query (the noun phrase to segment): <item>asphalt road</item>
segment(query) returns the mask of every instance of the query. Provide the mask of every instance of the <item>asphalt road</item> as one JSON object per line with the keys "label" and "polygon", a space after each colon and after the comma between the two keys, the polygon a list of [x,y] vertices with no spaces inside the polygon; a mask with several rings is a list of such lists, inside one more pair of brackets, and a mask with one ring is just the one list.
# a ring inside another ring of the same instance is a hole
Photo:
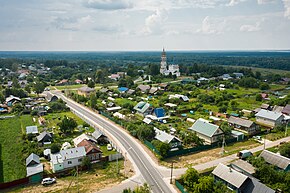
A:
{"label": "asphalt road", "polygon": [[72,110],[83,116],[86,120],[91,122],[91,125],[95,123],[100,126],[116,138],[123,147],[131,157],[133,162],[137,167],[145,180],[150,186],[152,191],[155,193],[169,193],[174,192],[170,189],[169,184],[166,183],[159,172],[148,158],[148,156],[145,156],[146,152],[139,146],[137,145],[135,141],[130,138],[127,134],[123,132],[117,127],[109,121],[101,117],[87,108],[80,105],[70,100],[65,97],[60,93],[54,93],[63,99]]}

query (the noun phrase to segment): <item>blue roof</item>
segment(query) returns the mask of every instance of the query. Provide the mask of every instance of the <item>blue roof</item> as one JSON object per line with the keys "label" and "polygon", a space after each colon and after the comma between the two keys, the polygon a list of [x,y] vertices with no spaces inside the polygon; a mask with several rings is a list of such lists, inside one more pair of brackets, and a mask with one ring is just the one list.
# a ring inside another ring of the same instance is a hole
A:
{"label": "blue roof", "polygon": [[120,87],[117,89],[121,92],[127,92],[125,91],[130,90],[126,87]]}
{"label": "blue roof", "polygon": [[165,115],[165,110],[162,108],[158,108],[154,109],[154,111],[155,115],[159,118],[160,117],[164,117]]}

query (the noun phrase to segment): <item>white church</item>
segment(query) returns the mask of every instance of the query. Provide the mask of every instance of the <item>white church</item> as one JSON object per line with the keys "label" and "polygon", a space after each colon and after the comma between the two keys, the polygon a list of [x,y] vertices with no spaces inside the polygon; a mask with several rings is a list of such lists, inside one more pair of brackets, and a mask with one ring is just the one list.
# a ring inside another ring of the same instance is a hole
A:
{"label": "white church", "polygon": [[163,50],[161,58],[160,69],[160,73],[166,76],[171,75],[169,74],[176,75],[178,77],[180,76],[179,67],[179,65],[169,64],[167,69],[167,62],[166,53],[163,47]]}

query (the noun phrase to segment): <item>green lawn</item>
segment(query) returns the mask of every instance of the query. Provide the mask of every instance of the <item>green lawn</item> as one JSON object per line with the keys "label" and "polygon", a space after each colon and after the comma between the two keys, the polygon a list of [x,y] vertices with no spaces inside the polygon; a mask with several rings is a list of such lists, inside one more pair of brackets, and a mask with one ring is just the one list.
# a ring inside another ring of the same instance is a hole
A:
{"label": "green lawn", "polygon": [[26,176],[25,160],[22,156],[22,140],[21,136],[25,131],[25,127],[33,124],[32,117],[29,115],[24,115],[24,116],[12,118],[4,120],[0,120],[0,141],[2,149],[1,150],[2,155],[1,155],[3,163],[3,171],[0,172],[3,172],[4,182],[12,181],[18,179],[22,178]]}

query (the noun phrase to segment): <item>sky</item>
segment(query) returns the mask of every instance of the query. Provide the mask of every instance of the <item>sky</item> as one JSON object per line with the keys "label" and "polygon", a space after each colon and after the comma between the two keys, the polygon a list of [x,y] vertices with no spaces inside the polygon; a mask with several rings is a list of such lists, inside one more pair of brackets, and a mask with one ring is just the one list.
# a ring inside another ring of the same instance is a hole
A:
{"label": "sky", "polygon": [[290,49],[290,0],[40,0],[0,0],[0,50],[5,51],[135,51],[160,50],[164,47],[168,50],[271,50]]}

